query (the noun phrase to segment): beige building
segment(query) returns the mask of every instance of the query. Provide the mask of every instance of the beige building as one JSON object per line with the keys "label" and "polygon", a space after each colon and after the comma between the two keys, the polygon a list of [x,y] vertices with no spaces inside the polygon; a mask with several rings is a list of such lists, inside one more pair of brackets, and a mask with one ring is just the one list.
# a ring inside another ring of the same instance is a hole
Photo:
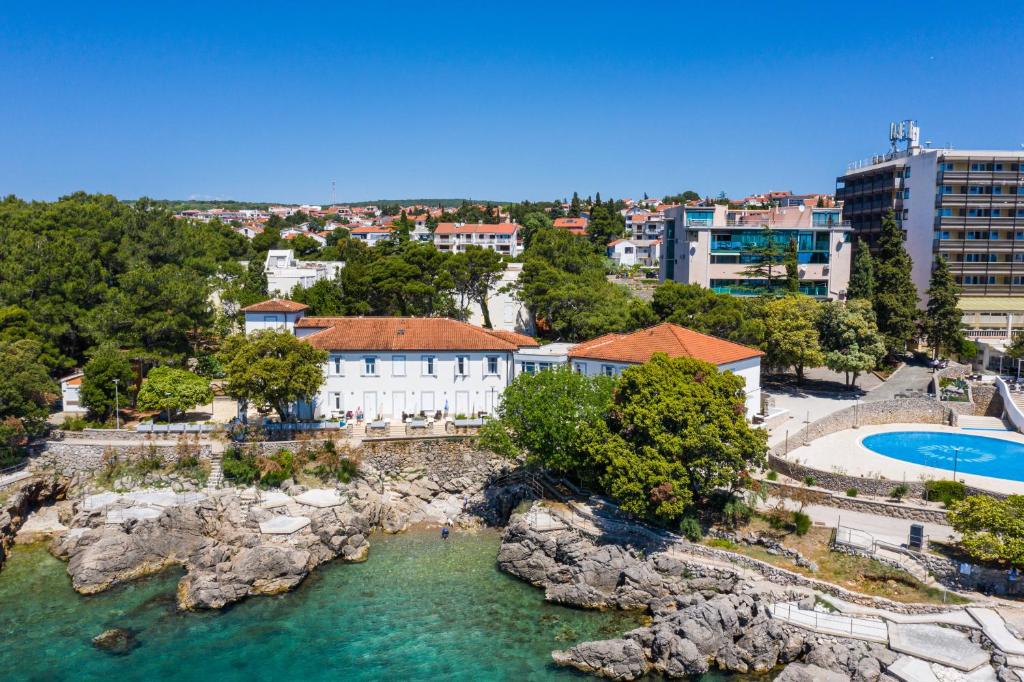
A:
{"label": "beige building", "polygon": [[[840,208],[815,208],[802,205],[764,209],[732,209],[724,205],[706,206],[676,206],[666,210],[665,238],[662,250],[661,279],[701,285],[722,293],[737,295],[756,295],[765,291],[769,284],[765,279],[754,279],[746,272],[760,260],[755,250],[765,245],[765,227],[771,228],[771,239],[784,251],[792,241],[796,240],[801,292],[822,299],[840,299],[845,297],[851,265],[850,225],[843,221]],[[776,286],[781,286],[786,270],[779,266]]]}

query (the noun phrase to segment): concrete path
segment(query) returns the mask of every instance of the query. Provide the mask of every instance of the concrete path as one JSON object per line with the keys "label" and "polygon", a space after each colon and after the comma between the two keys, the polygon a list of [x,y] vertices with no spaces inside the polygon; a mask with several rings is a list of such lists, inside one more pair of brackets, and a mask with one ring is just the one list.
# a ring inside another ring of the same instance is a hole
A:
{"label": "concrete path", "polygon": [[932,670],[931,664],[924,660],[905,655],[901,655],[895,662],[886,669],[887,673],[896,677],[904,682],[940,682],[938,678]]}
{"label": "concrete path", "polygon": [[980,629],[981,625],[964,610],[956,610],[938,613],[914,614],[904,614],[847,602],[831,595],[823,597],[839,611],[845,614],[881,618],[894,623],[913,624],[923,623],[944,624]]}
{"label": "concrete path", "polygon": [[964,430],[1006,431],[1013,430],[1002,420],[996,417],[984,416],[962,415],[958,415],[957,420],[957,426]]}
{"label": "concrete path", "polygon": [[930,624],[903,624],[889,622],[888,627],[888,646],[895,651],[966,672],[971,671],[989,662],[990,654],[975,643],[965,634],[953,629]]}
{"label": "concrete path", "polygon": [[33,473],[23,470],[2,476],[0,476],[0,489],[2,489],[19,482],[33,477]]}
{"label": "concrete path", "polygon": [[814,610],[801,609],[793,602],[772,604],[769,610],[772,616],[780,620],[815,632],[886,644],[889,640],[885,622],[881,619],[850,616]]}
{"label": "concrete path", "polygon": [[[815,524],[823,524],[834,529],[840,522],[843,526],[855,528],[870,534],[877,540],[899,545],[907,542],[911,523],[918,523],[914,521],[821,505],[806,505],[803,511],[809,515]],[[950,526],[932,523],[924,523],[926,536],[933,539],[946,541],[954,537],[955,533]],[[799,508],[799,504],[791,500],[785,500],[786,509],[795,510]],[[767,504],[771,505],[778,500],[770,497]]]}
{"label": "concrete path", "polygon": [[304,505],[320,508],[325,508],[339,506],[345,502],[345,498],[339,496],[336,490],[330,489],[311,489],[295,497],[295,501]]}
{"label": "concrete path", "polygon": [[933,374],[932,369],[923,364],[910,363],[904,365],[898,369],[883,383],[867,393],[863,400],[869,402],[894,399],[898,393],[919,392],[927,392],[929,384],[931,383]]}
{"label": "concrete path", "polygon": [[116,525],[128,520],[146,521],[158,518],[163,513],[158,509],[143,507],[132,507],[125,509],[119,509],[108,511],[104,522],[109,525]]}
{"label": "concrete path", "polygon": [[259,527],[262,534],[283,535],[291,534],[311,524],[311,520],[307,517],[276,516],[271,519],[259,523]]}
{"label": "concrete path", "polygon": [[986,635],[993,643],[997,647],[1006,654],[1017,656],[1024,656],[1024,643],[1012,634],[1007,628],[1005,622],[997,612],[991,609],[972,607],[966,608],[970,615],[977,620]]}

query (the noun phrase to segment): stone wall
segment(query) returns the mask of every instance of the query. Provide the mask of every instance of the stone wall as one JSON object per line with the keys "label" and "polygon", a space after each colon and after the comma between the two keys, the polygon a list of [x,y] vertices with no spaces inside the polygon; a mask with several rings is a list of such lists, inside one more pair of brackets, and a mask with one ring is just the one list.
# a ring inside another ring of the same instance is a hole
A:
{"label": "stone wall", "polygon": [[45,448],[31,461],[34,467],[48,469],[65,476],[100,471],[113,457],[120,461],[135,461],[144,457],[159,456],[165,464],[169,464],[186,455],[195,455],[203,459],[209,459],[211,452],[211,444],[200,444],[190,440],[179,443],[158,443],[142,441],[130,441],[120,445],[83,442],[47,441]]}
{"label": "stone wall", "polygon": [[834,507],[854,511],[886,516],[914,521],[947,524],[946,511],[942,509],[921,507],[905,504],[852,497],[827,490],[818,490],[814,488],[789,485],[777,482],[761,481],[774,495],[789,496],[797,495],[808,503]]}

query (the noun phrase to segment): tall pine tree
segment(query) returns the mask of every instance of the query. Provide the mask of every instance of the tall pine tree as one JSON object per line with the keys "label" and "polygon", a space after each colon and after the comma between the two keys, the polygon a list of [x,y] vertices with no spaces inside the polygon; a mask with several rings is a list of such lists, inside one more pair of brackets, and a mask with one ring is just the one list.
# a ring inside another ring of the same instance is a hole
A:
{"label": "tall pine tree", "polygon": [[788,243],[785,256],[786,284],[787,292],[796,294],[800,292],[799,286],[800,284],[798,251],[798,246],[796,238],[791,238]]}
{"label": "tall pine tree", "polygon": [[890,356],[906,350],[907,346],[914,337],[916,330],[918,294],[911,276],[912,262],[905,248],[903,232],[896,222],[894,214],[891,210],[882,220],[882,231],[878,245],[878,254],[875,266],[875,292],[873,302],[879,330],[885,338],[887,351]]}
{"label": "tall pine tree", "polygon": [[962,329],[962,313],[958,306],[960,291],[949,269],[945,258],[940,255],[935,260],[928,290],[927,314],[923,327],[934,357],[938,357],[940,350],[944,349],[948,352],[959,352],[965,338]]}
{"label": "tall pine tree", "polygon": [[761,239],[752,246],[747,249],[746,254],[752,256],[749,265],[745,267],[743,273],[747,278],[766,281],[768,293],[773,292],[776,280],[784,270],[784,253],[775,239],[771,226],[765,225],[761,232]]}
{"label": "tall pine tree", "polygon": [[863,240],[859,239],[855,250],[847,293],[847,298],[851,300],[856,299],[864,299],[874,301],[875,283],[874,260],[867,245]]}

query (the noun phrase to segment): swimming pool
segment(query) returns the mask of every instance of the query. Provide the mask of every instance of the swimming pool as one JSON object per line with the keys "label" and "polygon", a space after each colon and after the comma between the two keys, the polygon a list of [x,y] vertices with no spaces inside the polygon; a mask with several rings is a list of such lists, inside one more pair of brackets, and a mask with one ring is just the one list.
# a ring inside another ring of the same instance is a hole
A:
{"label": "swimming pool", "polygon": [[1024,481],[1024,444],[1013,441],[979,436],[942,432],[914,431],[899,431],[866,436],[861,442],[868,449],[885,456],[915,464],[953,471],[955,460],[957,472],[1020,481]]}

